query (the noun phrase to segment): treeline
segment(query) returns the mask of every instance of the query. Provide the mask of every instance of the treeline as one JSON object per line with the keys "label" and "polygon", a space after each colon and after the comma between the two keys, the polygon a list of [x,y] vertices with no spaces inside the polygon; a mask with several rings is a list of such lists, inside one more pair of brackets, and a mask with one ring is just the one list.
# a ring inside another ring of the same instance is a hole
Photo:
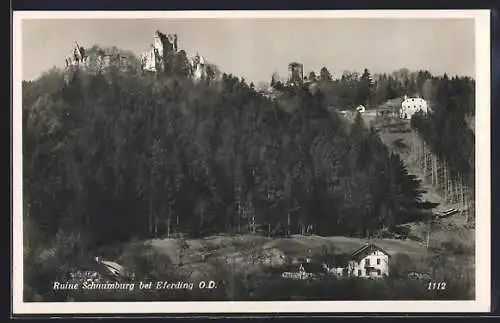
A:
{"label": "treeline", "polygon": [[242,79],[223,73],[221,81],[196,83],[185,77],[128,76],[118,73],[99,75],[76,74],[70,83],[65,83],[63,75],[56,69],[34,82],[23,82],[23,151],[24,221],[36,234],[26,233],[27,238],[39,237],[40,241],[48,241],[61,231],[77,233],[87,245],[104,244],[134,238],[162,237],[178,231],[197,237],[220,232],[243,232],[254,231],[303,233],[310,227],[317,234],[366,236],[376,229],[419,219],[424,216],[418,206],[419,186],[414,177],[409,176],[399,157],[388,152],[375,131],[366,128],[359,114],[353,124],[347,127],[336,115],[329,113],[322,93],[297,89],[296,96],[303,108],[287,114],[273,102],[263,97]]}
{"label": "treeline", "polygon": [[[345,71],[339,78],[334,78],[325,66],[318,73],[311,71],[304,81],[316,83],[324,94],[327,104],[343,109],[352,109],[359,105],[365,105],[369,107],[374,107],[389,100],[402,97],[406,94],[410,97],[418,96],[430,101],[434,104],[452,96],[457,96],[457,101],[454,109],[467,116],[475,114],[474,95],[475,81],[469,77],[455,77],[451,78],[447,75],[435,76],[426,70],[412,72],[405,68],[389,73],[372,73],[366,67],[362,72],[352,71]],[[276,81],[277,76],[273,75],[271,85],[278,88],[285,85]],[[443,93],[443,87],[447,89],[447,93]]]}

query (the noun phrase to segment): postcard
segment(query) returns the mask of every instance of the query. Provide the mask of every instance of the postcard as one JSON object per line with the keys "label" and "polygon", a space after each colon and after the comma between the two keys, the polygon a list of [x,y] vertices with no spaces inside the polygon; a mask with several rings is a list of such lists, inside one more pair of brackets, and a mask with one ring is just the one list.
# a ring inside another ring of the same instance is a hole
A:
{"label": "postcard", "polygon": [[355,11],[236,11],[120,12],[108,11],[13,12],[13,314],[282,313],[487,312],[490,308],[490,19],[489,10],[419,10]]}

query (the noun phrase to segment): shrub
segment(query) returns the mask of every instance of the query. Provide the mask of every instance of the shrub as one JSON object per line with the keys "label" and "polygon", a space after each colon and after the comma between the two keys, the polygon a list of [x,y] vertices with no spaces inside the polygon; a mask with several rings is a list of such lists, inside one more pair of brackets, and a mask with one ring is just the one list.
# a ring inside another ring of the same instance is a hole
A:
{"label": "shrub", "polygon": [[150,245],[138,241],[134,241],[125,248],[121,257],[121,261],[124,267],[134,273],[136,280],[162,280],[175,278],[176,275],[175,266],[170,258],[166,255],[158,251]]}
{"label": "shrub", "polygon": [[461,240],[453,236],[448,240],[442,242],[441,247],[443,249],[447,252],[450,253],[457,255],[473,255],[475,252],[474,244],[471,244]]}
{"label": "shrub", "polygon": [[413,262],[411,258],[407,255],[405,254],[399,254],[399,253],[394,255],[391,259],[390,266],[390,274],[392,277],[399,278],[406,278],[409,272],[413,271]]}
{"label": "shrub", "polygon": [[24,256],[24,295],[25,301],[66,301],[69,293],[52,290],[54,282],[63,282],[69,273],[76,270],[83,264],[87,263],[88,259],[79,249],[79,246],[84,245],[82,237],[76,233],[68,233],[63,231],[59,231],[52,243],[47,245],[41,245],[36,248],[26,248],[27,251]]}

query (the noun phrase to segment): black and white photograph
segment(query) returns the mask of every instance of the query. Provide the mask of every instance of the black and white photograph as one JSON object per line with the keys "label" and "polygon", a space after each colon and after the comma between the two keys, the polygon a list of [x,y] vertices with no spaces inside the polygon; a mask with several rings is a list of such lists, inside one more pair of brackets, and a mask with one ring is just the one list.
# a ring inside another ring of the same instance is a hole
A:
{"label": "black and white photograph", "polygon": [[13,293],[15,313],[202,313],[233,312],[473,312],[490,310],[490,15],[488,10],[422,11],[356,11],[114,12],[13,12]]}

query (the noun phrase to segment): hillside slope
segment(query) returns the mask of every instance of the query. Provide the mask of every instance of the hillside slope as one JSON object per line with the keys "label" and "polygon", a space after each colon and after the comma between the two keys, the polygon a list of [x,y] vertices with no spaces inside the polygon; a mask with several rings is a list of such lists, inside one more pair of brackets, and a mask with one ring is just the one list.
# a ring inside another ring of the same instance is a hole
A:
{"label": "hillside slope", "polygon": [[[421,200],[437,204],[433,211],[436,214],[441,213],[449,209],[461,209],[461,205],[458,203],[445,198],[429,180],[429,176],[425,176],[424,170],[419,167],[416,162],[416,157],[409,148],[413,145],[415,140],[422,141],[415,132],[409,131],[410,127],[409,122],[401,121],[404,125],[402,129],[408,129],[403,131],[396,131],[389,127],[384,129],[382,125],[383,121],[374,114],[369,112],[362,115],[367,125],[371,125],[381,129],[379,133],[381,139],[388,148],[393,152],[399,155],[401,159],[404,163],[410,174],[415,175],[419,181],[422,191]],[[433,236],[438,236],[447,235],[452,236],[456,235],[462,239],[466,239],[468,244],[474,245],[475,237],[475,232],[474,228],[470,226],[465,215],[460,213],[451,217],[435,220],[431,232],[430,239],[432,245]],[[416,222],[405,225],[410,228],[415,236],[425,239],[428,231],[428,224],[425,222]]]}

